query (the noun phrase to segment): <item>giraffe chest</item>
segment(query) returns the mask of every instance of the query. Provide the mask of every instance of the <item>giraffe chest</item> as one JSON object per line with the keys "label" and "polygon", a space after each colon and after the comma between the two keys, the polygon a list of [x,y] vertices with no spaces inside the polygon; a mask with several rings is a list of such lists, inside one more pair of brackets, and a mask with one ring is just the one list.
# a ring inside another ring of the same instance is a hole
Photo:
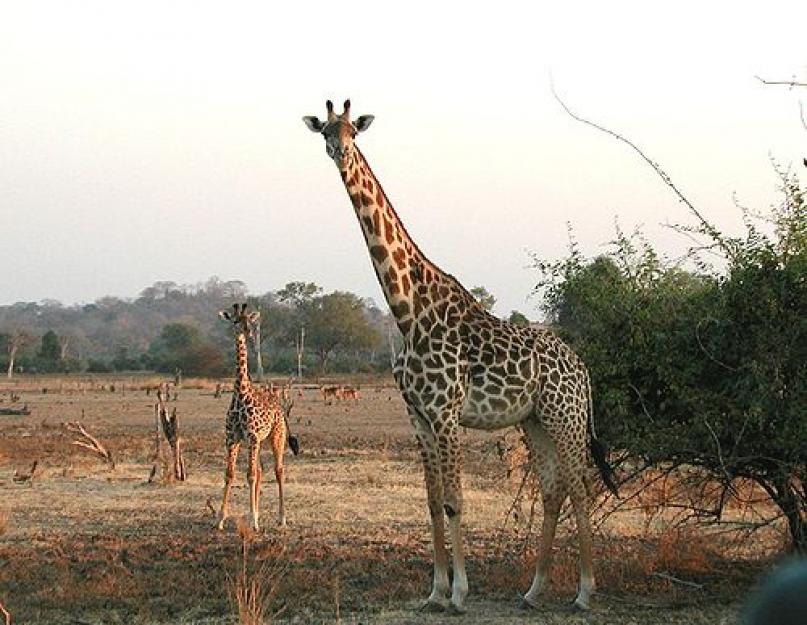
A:
{"label": "giraffe chest", "polygon": [[231,409],[231,416],[235,426],[239,431],[241,437],[246,440],[254,438],[262,440],[268,436],[282,417],[280,410],[259,400],[249,397],[235,395]]}

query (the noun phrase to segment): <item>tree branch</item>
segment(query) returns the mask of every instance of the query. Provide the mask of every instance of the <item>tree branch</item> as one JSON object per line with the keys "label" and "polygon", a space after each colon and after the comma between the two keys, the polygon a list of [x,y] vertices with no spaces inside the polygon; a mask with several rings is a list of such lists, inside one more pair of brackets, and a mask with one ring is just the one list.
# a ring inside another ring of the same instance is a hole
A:
{"label": "tree branch", "polygon": [[766,85],[785,85],[790,87],[791,89],[795,87],[807,87],[807,83],[804,83],[796,81],[795,78],[788,81],[772,81],[764,79],[759,76],[755,76],[760,82]]}
{"label": "tree branch", "polygon": [[103,459],[110,464],[111,468],[115,469],[115,463],[110,452],[101,444],[99,440],[87,432],[81,423],[77,421],[63,424],[67,431],[78,434],[86,440],[77,440],[72,442],[73,445],[79,446],[99,455]]}
{"label": "tree branch", "polygon": [[549,84],[554,97],[569,116],[577,121],[603,132],[624,143],[634,150],[657,174],[662,180],[675,194],[678,198],[700,222],[704,232],[708,234],[723,250],[729,257],[733,256],[731,249],[725,243],[722,237],[715,227],[711,225],[687,198],[683,194],[673,182],[668,174],[661,169],[660,165],[651,159],[635,144],[620,134],[593,122],[583,118],[571,111],[555,90],[554,83]]}

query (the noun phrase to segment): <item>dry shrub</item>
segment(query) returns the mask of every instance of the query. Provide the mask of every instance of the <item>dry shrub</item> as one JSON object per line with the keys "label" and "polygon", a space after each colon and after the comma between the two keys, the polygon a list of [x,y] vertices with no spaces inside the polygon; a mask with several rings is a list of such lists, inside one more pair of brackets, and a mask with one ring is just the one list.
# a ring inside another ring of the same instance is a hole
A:
{"label": "dry shrub", "polygon": [[250,554],[250,545],[256,540],[256,535],[244,517],[239,517],[236,521],[240,542],[240,553],[236,574],[228,579],[229,598],[237,616],[239,625],[263,625],[270,622],[282,613],[284,607],[272,609],[272,604],[279,591],[279,585],[290,564],[285,556],[285,550],[282,545],[275,549],[263,549],[263,563],[257,557]]}
{"label": "dry shrub", "polygon": [[673,571],[688,573],[707,573],[711,568],[709,561],[712,554],[712,549],[707,543],[709,537],[691,527],[675,527],[665,532],[660,536],[654,561],[649,563],[651,568],[648,573],[656,572]]}
{"label": "dry shrub", "polygon": [[7,511],[3,510],[0,510],[0,536],[4,535],[8,528],[9,515]]}

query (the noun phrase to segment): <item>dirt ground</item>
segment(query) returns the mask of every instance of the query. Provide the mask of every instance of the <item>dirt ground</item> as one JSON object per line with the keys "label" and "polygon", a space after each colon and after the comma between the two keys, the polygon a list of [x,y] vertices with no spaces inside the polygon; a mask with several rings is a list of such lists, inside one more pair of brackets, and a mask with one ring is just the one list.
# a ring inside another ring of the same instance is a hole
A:
{"label": "dirt ground", "polygon": [[[421,467],[401,399],[387,380],[363,383],[360,401],[326,404],[314,387],[296,394],[290,424],[302,447],[301,456],[286,455],[286,506],[289,526],[276,528],[277,491],[268,450],[262,455],[266,466],[261,502],[263,531],[255,536],[238,529],[234,518],[222,533],[213,528],[222,490],[224,461],[223,422],[230,396],[214,397],[213,384],[188,381],[168,405],[177,408],[188,476],[185,483],[148,483],[154,442],[154,393],[145,393],[146,380],[41,379],[0,385],[0,408],[28,404],[29,416],[0,416],[0,600],[19,623],[42,625],[194,623],[212,625],[238,622],[232,590],[241,578],[265,580],[270,610],[280,612],[275,621],[294,623],[480,623],[502,625],[528,622],[605,624],[618,623],[734,623],[744,596],[770,564],[771,547],[752,555],[721,546],[714,537],[667,532],[663,524],[642,515],[614,515],[596,528],[595,553],[599,590],[590,614],[569,611],[576,587],[576,549],[572,522],[565,520],[558,532],[552,589],[542,609],[526,613],[517,608],[518,593],[530,586],[537,539],[527,525],[529,502],[518,506],[518,519],[508,514],[519,486],[497,451],[502,434],[464,432],[467,565],[471,590],[465,617],[425,614],[416,611],[431,585],[430,535]],[[72,442],[75,438],[59,424],[77,420],[109,447],[117,464],[114,469]],[[231,508],[236,516],[248,512],[243,450]],[[35,459],[39,462],[32,480],[18,481],[13,478],[27,472]],[[12,388],[20,398],[11,405]]]}

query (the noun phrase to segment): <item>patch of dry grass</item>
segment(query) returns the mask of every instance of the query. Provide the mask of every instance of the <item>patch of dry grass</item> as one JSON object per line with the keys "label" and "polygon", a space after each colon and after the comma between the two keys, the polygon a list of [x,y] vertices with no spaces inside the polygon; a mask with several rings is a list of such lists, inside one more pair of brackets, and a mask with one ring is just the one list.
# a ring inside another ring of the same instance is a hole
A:
{"label": "patch of dry grass", "polygon": [[237,570],[234,575],[228,576],[228,588],[230,600],[240,625],[266,625],[273,622],[284,610],[286,606],[272,607],[280,589],[280,583],[289,565],[283,546],[271,549],[272,553],[267,557],[265,548],[262,563],[250,553],[250,547],[257,538],[256,534],[243,517],[237,517],[237,528],[241,543],[236,566]]}

